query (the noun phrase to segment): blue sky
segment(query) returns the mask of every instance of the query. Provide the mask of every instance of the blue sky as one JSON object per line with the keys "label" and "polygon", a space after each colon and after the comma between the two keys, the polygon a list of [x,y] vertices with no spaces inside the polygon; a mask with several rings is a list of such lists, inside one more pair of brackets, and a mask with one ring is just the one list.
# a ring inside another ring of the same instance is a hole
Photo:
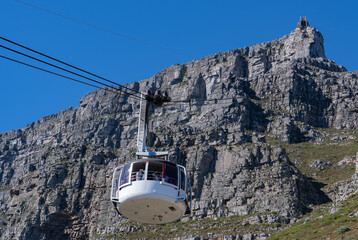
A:
{"label": "blue sky", "polygon": [[[300,16],[307,16],[311,26],[315,27],[323,34],[325,41],[326,56],[351,71],[358,70],[358,47],[356,43],[358,38],[358,20],[357,15],[358,1],[279,1],[189,0],[173,1],[163,0],[159,1],[117,0],[21,0],[40,7],[147,42],[166,48],[172,49],[182,54],[177,54],[140,43],[64,19],[19,3],[13,0],[1,0],[0,5],[0,27],[2,36],[122,84],[140,80],[151,76],[170,65],[183,63],[212,54],[276,39],[290,33],[295,27]],[[78,107],[79,99],[93,88],[0,59],[1,86],[0,103],[0,132],[20,128],[46,115],[54,114],[71,106]],[[27,60],[0,48],[0,54],[22,60]],[[1,40],[2,45],[10,46]]]}

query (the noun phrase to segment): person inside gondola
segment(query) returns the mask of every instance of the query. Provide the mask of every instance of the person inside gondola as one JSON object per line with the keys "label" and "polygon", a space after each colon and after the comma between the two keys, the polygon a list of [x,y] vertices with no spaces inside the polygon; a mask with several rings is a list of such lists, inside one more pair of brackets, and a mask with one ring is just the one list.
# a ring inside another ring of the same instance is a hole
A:
{"label": "person inside gondola", "polygon": [[153,179],[156,181],[160,181],[161,180],[160,177],[160,173],[158,173],[154,172],[153,175]]}
{"label": "person inside gondola", "polygon": [[128,174],[123,177],[122,178],[120,181],[120,185],[125,185],[123,184],[128,183],[129,179],[129,175]]}
{"label": "person inside gondola", "polygon": [[172,179],[174,178],[167,176],[169,175],[166,175],[164,181],[168,183],[176,185],[175,179]]}
{"label": "person inside gondola", "polygon": [[130,166],[131,165],[126,164],[128,165],[124,166],[122,173],[120,177],[120,186],[121,186],[129,182],[129,178],[130,172],[129,174]]}
{"label": "person inside gondola", "polygon": [[144,180],[144,171],[145,170],[141,169],[136,173],[136,178],[137,182],[139,180]]}

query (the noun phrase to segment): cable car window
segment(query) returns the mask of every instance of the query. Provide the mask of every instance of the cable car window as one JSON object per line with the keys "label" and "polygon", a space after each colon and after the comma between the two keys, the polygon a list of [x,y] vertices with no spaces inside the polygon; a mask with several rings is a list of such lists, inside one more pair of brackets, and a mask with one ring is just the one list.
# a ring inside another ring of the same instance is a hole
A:
{"label": "cable car window", "polygon": [[162,180],[163,170],[163,163],[161,162],[149,162],[148,169],[147,180],[151,180],[160,181]]}
{"label": "cable car window", "polygon": [[135,162],[137,163],[133,163],[131,176],[131,180],[134,181],[144,180],[145,178],[145,162]]}
{"label": "cable car window", "polygon": [[126,164],[123,168],[120,176],[120,186],[121,186],[129,182],[130,168],[130,164]]}
{"label": "cable car window", "polygon": [[183,170],[184,169],[180,169],[180,188],[183,190],[185,190],[185,174]]}
{"label": "cable car window", "polygon": [[166,182],[177,186],[178,182],[178,173],[177,166],[175,164],[165,163],[165,176],[164,181]]}

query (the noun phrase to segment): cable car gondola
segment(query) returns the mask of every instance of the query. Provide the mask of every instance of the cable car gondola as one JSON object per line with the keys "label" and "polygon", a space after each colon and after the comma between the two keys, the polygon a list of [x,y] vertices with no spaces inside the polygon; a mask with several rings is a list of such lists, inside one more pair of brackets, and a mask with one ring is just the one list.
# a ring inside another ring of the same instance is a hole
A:
{"label": "cable car gondola", "polygon": [[179,219],[186,214],[190,214],[191,210],[191,187],[188,183],[186,170],[185,167],[168,161],[168,152],[151,152],[147,150],[146,142],[148,131],[149,108],[151,99],[146,98],[140,102],[140,111],[137,142],[138,151],[136,154],[136,159],[132,162],[115,168],[112,180],[111,199],[118,213],[127,218],[137,222],[153,224],[161,224],[171,222]]}

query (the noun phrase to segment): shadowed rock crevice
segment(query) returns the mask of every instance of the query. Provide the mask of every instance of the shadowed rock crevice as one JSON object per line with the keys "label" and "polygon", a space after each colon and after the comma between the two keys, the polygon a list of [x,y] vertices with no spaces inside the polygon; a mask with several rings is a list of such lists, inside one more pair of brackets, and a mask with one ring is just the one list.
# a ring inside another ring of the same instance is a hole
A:
{"label": "shadowed rock crevice", "polygon": [[331,104],[332,100],[327,97],[322,93],[322,89],[319,88],[314,80],[306,77],[310,75],[308,73],[305,78],[297,74],[294,74],[293,79],[292,88],[290,92],[290,103],[297,106],[296,108],[300,108],[303,109],[293,115],[296,115],[295,120],[303,122],[314,127],[319,127],[324,128],[328,127],[328,121],[325,116],[328,108]]}
{"label": "shadowed rock crevice", "polygon": [[204,183],[205,179],[210,178],[210,176],[214,171],[215,161],[217,157],[217,152],[214,147],[208,146],[202,146],[199,148],[194,148],[192,154],[194,155],[188,155],[189,159],[195,158],[195,162],[191,161],[190,162],[188,167],[190,175],[189,181],[193,188],[194,197],[200,200],[202,192],[202,187],[201,187]]}
{"label": "shadowed rock crevice", "polygon": [[[43,223],[38,232],[40,233],[39,240],[42,236],[42,238],[47,239],[52,239],[65,240],[74,239],[71,236],[70,232],[65,230],[72,228],[72,223],[71,218],[73,217],[69,214],[63,213],[53,213],[48,216],[48,220]],[[82,237],[83,240],[86,237]]]}

